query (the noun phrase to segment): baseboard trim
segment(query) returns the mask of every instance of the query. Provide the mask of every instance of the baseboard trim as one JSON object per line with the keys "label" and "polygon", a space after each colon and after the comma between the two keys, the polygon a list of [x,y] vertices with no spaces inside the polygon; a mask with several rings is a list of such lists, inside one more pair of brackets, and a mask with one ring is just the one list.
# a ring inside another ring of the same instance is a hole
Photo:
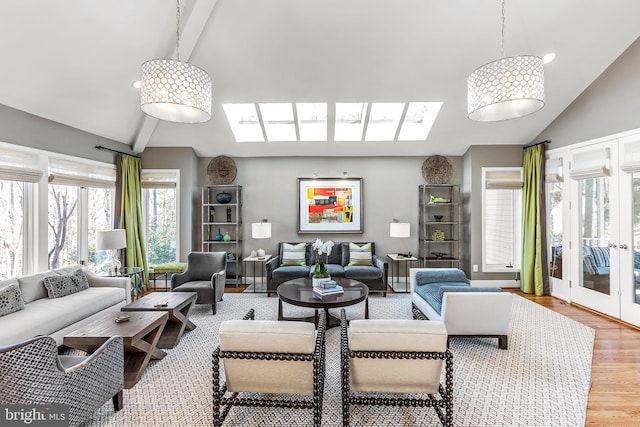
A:
{"label": "baseboard trim", "polygon": [[520,282],[511,278],[510,280],[471,280],[470,282],[472,287],[487,287],[508,288],[520,288]]}

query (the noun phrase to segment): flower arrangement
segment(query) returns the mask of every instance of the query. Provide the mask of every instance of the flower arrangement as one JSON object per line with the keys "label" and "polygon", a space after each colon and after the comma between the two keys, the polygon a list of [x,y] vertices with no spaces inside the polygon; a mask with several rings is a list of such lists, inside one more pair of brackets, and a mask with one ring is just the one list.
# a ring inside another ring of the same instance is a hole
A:
{"label": "flower arrangement", "polygon": [[[316,253],[316,263],[313,275],[314,278],[330,278],[327,268],[328,258],[332,250],[334,243],[330,241],[323,242],[318,238],[315,243],[313,243],[312,247]],[[324,254],[325,255],[324,260],[320,256]]]}

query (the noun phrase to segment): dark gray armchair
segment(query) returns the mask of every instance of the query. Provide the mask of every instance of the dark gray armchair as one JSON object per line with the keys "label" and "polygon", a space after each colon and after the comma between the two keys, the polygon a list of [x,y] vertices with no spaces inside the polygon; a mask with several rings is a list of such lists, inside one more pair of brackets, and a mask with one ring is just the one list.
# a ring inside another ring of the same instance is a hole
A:
{"label": "dark gray armchair", "polygon": [[77,426],[91,416],[95,410],[101,407],[111,398],[116,412],[123,407],[124,358],[123,339],[118,336],[109,339],[89,356],[59,356],[56,342],[51,336],[39,336],[25,341],[0,348],[0,404],[66,404],[69,408],[69,426]]}
{"label": "dark gray armchair", "polygon": [[193,252],[188,255],[187,269],[182,273],[173,275],[171,279],[171,290],[174,292],[197,292],[196,304],[210,304],[212,308],[212,313],[216,315],[216,303],[223,299],[226,276],[227,256],[227,252]]}

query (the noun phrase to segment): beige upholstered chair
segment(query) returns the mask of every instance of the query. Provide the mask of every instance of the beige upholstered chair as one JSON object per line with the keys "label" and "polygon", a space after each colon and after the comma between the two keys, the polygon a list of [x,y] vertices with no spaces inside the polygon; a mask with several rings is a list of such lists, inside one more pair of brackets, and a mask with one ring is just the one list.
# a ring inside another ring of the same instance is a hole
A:
{"label": "beige upholstered chair", "polygon": [[[325,369],[325,349],[324,334],[326,326],[325,312],[321,312],[317,332],[312,323],[262,320],[254,320],[254,311],[252,308],[243,320],[231,320],[222,322],[219,333],[220,345],[213,354],[213,426],[221,426],[232,406],[277,407],[313,410],[313,425],[319,427],[321,422]],[[220,387],[220,360],[223,360],[225,383]],[[262,393],[267,395],[254,397],[244,393]],[[228,397],[224,397],[227,392],[233,393]]]}
{"label": "beige upholstered chair", "polygon": [[[350,405],[372,405],[422,407],[433,407],[444,426],[453,426],[452,407],[452,355],[447,347],[447,331],[443,322],[412,320],[384,320],[378,319],[352,320],[348,328],[344,308],[341,312],[341,347],[343,426],[350,426]],[[380,393],[418,394],[422,395],[403,398],[393,397],[380,397]],[[446,367],[446,379],[444,388],[440,383],[443,360]]]}
{"label": "beige upholstered chair", "polygon": [[171,279],[171,290],[174,292],[197,292],[196,304],[210,304],[212,308],[212,313],[216,315],[216,304],[223,299],[226,276],[227,258],[227,252],[191,252],[188,256],[187,267],[183,273],[173,275]]}
{"label": "beige upholstered chair", "polygon": [[116,411],[120,410],[123,404],[122,395],[124,376],[124,358],[123,341],[121,337],[112,337],[89,356],[58,356],[56,340],[48,336],[39,336],[22,342],[0,348],[0,404],[44,404],[55,403],[69,405],[69,425],[75,426],[80,424],[111,398]]}

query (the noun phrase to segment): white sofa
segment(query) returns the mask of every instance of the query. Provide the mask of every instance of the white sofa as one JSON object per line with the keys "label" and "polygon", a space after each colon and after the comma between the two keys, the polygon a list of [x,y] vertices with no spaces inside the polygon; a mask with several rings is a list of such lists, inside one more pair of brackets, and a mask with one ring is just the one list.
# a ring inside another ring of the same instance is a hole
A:
{"label": "white sofa", "polygon": [[48,335],[54,338],[57,344],[61,345],[65,335],[83,325],[92,321],[105,311],[116,310],[130,301],[131,289],[130,279],[126,277],[102,277],[83,269],[90,288],[66,296],[50,299],[43,282],[44,277],[54,275],[69,275],[82,266],[78,265],[70,267],[62,268],[45,272],[11,279],[0,282],[0,288],[17,283],[25,305],[23,309],[0,317],[0,346],[20,342],[38,335]]}
{"label": "white sofa", "polygon": [[410,268],[410,285],[414,318],[422,318],[443,321],[450,337],[461,336],[488,337],[497,338],[500,349],[507,349],[513,295],[507,292],[488,292],[493,289],[471,287],[465,277],[463,283],[456,280],[450,281],[446,279],[441,282],[434,281],[433,285],[449,286],[449,290],[454,285],[461,287],[460,292],[442,292],[441,308],[434,307],[416,292],[417,283],[416,274],[422,271],[428,271],[443,275],[452,274],[463,278],[465,273],[457,269]]}

